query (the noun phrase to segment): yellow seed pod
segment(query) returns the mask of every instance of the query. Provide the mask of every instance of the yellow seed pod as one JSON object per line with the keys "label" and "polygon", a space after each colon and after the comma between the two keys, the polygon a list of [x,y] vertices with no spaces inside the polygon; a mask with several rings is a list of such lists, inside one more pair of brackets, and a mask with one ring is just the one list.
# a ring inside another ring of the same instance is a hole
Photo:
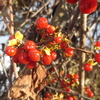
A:
{"label": "yellow seed pod", "polygon": [[9,41],[9,46],[12,46],[17,45],[17,40],[15,39],[13,39]]}
{"label": "yellow seed pod", "polygon": [[95,61],[93,59],[89,59],[86,63],[87,63],[93,66],[97,64],[97,62],[93,62]]}
{"label": "yellow seed pod", "polygon": [[23,34],[20,33],[20,31],[17,31],[15,34],[15,38],[20,41],[22,41],[23,37]]}
{"label": "yellow seed pod", "polygon": [[46,54],[49,55],[50,55],[50,51],[51,52],[49,48],[47,47],[43,48],[41,51],[42,55]]}
{"label": "yellow seed pod", "polygon": [[60,93],[59,96],[60,99],[64,98],[64,94],[62,93]]}
{"label": "yellow seed pod", "polygon": [[94,49],[96,50],[100,50],[100,47],[97,46],[96,45]]}

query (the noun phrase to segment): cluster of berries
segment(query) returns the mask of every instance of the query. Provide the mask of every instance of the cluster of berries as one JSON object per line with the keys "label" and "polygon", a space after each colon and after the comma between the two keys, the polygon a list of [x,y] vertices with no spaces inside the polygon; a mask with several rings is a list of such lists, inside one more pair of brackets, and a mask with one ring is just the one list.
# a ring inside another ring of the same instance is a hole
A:
{"label": "cluster of berries", "polygon": [[[87,71],[92,71],[93,70],[93,66],[97,64],[98,63],[100,63],[100,53],[96,53],[94,57],[94,59],[89,59],[84,65],[84,70]],[[95,45],[95,50],[100,50],[100,41],[96,41],[94,47]],[[95,59],[95,63],[94,61]]]}
{"label": "cluster of berries", "polygon": [[[64,87],[68,86],[74,86],[76,82],[77,84],[79,80],[79,74],[67,74],[66,77],[66,79],[62,80],[61,84],[62,82],[62,87],[66,88]],[[67,92],[68,92],[68,91],[67,90]]]}
{"label": "cluster of berries", "polygon": [[51,50],[50,55],[45,54],[43,55],[42,55],[40,50],[37,49],[37,46],[35,42],[33,41],[27,40],[29,41],[25,42],[23,46],[17,48],[13,46],[7,46],[6,49],[6,53],[8,56],[12,56],[12,60],[16,63],[18,63],[27,64],[25,65],[29,68],[34,68],[36,65],[36,61],[40,61],[40,57],[41,59],[41,60],[45,65],[49,65],[52,61],[53,60],[55,60],[57,56],[57,53],[54,51],[52,51]]}
{"label": "cluster of berries", "polygon": [[[78,85],[79,81],[79,76],[76,72],[76,74],[68,74],[67,73],[66,78],[63,78],[62,74],[63,76],[64,74],[64,72],[62,72],[60,73],[62,77],[61,80],[61,85],[62,91],[64,91],[72,93],[71,87],[72,88],[73,88]],[[46,84],[49,85],[50,84],[55,85],[58,81],[58,79],[56,75],[53,75],[53,77],[50,75],[49,75],[46,81]],[[63,95],[63,99],[64,97],[67,98],[68,100],[72,99],[70,100],[77,100],[77,97],[75,96],[69,95],[71,94],[65,95],[62,93]],[[44,100],[48,100],[48,98],[50,99],[49,100],[54,96],[49,95],[50,97],[47,96],[47,95],[46,95]],[[53,69],[52,70],[53,73],[52,74],[56,71]],[[51,93],[46,93],[49,94]],[[57,96],[59,97],[58,94]],[[63,100],[62,98],[61,100]]]}
{"label": "cluster of berries", "polygon": [[[98,5],[97,0],[81,0],[80,5],[79,3],[79,8],[82,13],[87,14],[93,13],[96,9]],[[66,0],[68,3],[73,4],[77,3],[79,0]]]}
{"label": "cluster of berries", "polygon": [[48,43],[48,44],[42,46],[38,46],[34,41],[29,40],[25,42],[23,40],[24,37],[22,33],[18,31],[18,32],[15,33],[15,35],[13,35],[10,37],[9,46],[7,46],[5,51],[8,56],[12,56],[12,60],[16,63],[19,63],[26,64],[26,67],[29,68],[34,68],[36,66],[36,62],[39,61],[40,61],[45,65],[50,65],[54,59],[55,60],[57,57],[57,52],[55,52],[59,49],[63,49],[64,50],[64,54],[65,58],[67,56],[72,57],[74,53],[74,50],[70,47],[68,47],[68,42],[69,40],[63,37],[65,36],[61,33],[62,32],[58,30],[58,27],[57,29],[52,25],[48,24],[48,20],[44,17],[41,17],[36,20],[36,30],[41,36],[41,40],[39,41],[44,41],[48,40],[48,36],[51,37],[53,37],[54,40],[53,41]]}
{"label": "cluster of berries", "polygon": [[85,87],[85,91],[87,92],[87,96],[89,97],[93,97],[94,95],[94,94],[89,87]]}
{"label": "cluster of berries", "polygon": [[[51,98],[58,100],[66,100],[62,98],[64,98],[64,94],[62,93],[58,94],[58,93],[52,95],[50,92],[47,92],[45,95],[45,96],[44,100],[53,100]],[[77,100],[76,96],[74,96],[68,95],[66,99],[67,100]]]}

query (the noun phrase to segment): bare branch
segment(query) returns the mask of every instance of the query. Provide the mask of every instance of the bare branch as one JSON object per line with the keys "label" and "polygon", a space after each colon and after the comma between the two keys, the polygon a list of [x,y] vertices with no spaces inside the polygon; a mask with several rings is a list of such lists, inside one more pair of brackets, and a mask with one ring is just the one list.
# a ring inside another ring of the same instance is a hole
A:
{"label": "bare branch", "polygon": [[77,94],[64,91],[60,89],[57,89],[53,87],[46,86],[46,88],[59,92],[63,93],[68,94],[79,97],[80,99],[80,97],[85,99],[88,100],[95,100],[90,98],[89,98],[80,94]]}

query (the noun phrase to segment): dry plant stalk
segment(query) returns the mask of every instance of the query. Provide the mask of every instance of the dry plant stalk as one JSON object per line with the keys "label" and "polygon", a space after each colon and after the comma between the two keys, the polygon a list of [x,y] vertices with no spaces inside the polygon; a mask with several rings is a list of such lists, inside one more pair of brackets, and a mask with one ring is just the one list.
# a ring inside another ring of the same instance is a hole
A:
{"label": "dry plant stalk", "polygon": [[0,12],[2,10],[5,5],[7,1],[8,0],[0,0]]}

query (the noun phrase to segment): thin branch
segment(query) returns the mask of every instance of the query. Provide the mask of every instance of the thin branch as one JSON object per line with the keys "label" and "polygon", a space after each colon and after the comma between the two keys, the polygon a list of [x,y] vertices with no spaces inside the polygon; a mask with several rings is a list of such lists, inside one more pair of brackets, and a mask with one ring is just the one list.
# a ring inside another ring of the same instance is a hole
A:
{"label": "thin branch", "polygon": [[69,36],[70,41],[71,39],[73,36],[73,35],[72,31],[77,20],[80,13],[79,8],[79,4],[81,0],[79,0],[78,4],[75,11],[72,21],[71,21],[69,26],[67,30],[67,33]]}
{"label": "thin branch", "polygon": [[79,6],[77,6],[75,13],[71,22],[69,26],[67,31],[68,33],[69,34],[73,34],[71,33],[74,26],[76,22],[80,12],[79,10]]}
{"label": "thin branch", "polygon": [[6,25],[7,28],[10,35],[12,35],[12,33],[10,27],[6,21],[6,18],[4,16],[4,20],[3,20]]}
{"label": "thin branch", "polygon": [[77,94],[69,92],[63,91],[61,89],[57,89],[53,87],[46,86],[46,88],[56,91],[63,93],[68,94],[79,97],[79,98],[83,98],[87,100],[94,100],[92,99],[87,97],[77,93]]}
{"label": "thin branch", "polygon": [[[10,14],[9,15],[11,19],[10,27],[12,35],[14,34],[14,25],[13,27],[14,21],[13,8],[12,6],[13,0],[9,0],[9,6]],[[17,67],[15,63],[13,61],[13,68],[15,76],[15,78],[19,78],[18,77]]]}
{"label": "thin branch", "polygon": [[52,7],[53,8],[59,4],[60,0],[56,0],[56,1]]}
{"label": "thin branch", "polygon": [[37,45],[43,45],[48,44],[48,43],[53,41],[55,39],[53,37],[49,37],[46,41],[38,42]]}
{"label": "thin branch", "polygon": [[[53,41],[54,40],[53,37],[51,37],[46,40],[47,41],[38,42],[37,45],[43,45],[48,44],[48,43]],[[95,52],[86,50],[79,48],[71,47],[75,50],[77,50],[85,53],[89,53],[95,55]]]}
{"label": "thin branch", "polygon": [[15,74],[15,78],[18,78],[17,66],[16,63],[12,62],[13,66],[14,74]]}
{"label": "thin branch", "polygon": [[76,50],[86,53],[89,53],[95,55],[95,52],[86,50],[80,48],[76,48],[72,47],[75,51]]}
{"label": "thin branch", "polygon": [[4,67],[4,61],[3,63],[2,59],[0,59],[1,64],[4,71],[6,77],[9,79],[6,69],[5,65]]}
{"label": "thin branch", "polygon": [[[80,75],[79,82],[79,92],[83,95],[84,95],[84,91],[85,79],[85,71],[84,71],[82,66],[86,59],[86,53],[82,52],[80,54],[80,59],[81,57],[79,64],[80,62],[79,69],[79,77]],[[80,34],[80,48],[85,48],[86,44],[86,36],[87,22],[87,15],[85,14],[81,14],[80,18],[81,16],[81,21]],[[83,100],[83,98],[78,99],[81,100]]]}
{"label": "thin branch", "polygon": [[14,23],[13,14],[13,7],[12,6],[13,0],[9,0],[9,6],[10,14],[11,24],[10,25],[12,26],[10,26],[12,34],[14,34],[14,28],[13,23],[14,25],[13,21]]}
{"label": "thin branch", "polygon": [[44,7],[48,5],[50,3],[51,3],[52,0],[47,1],[41,8],[39,8],[37,12],[36,12],[32,15],[31,16],[28,20],[27,18],[24,22],[21,22],[23,23],[19,26],[21,27],[26,23],[28,22],[30,18],[33,18],[35,16],[44,9]]}

